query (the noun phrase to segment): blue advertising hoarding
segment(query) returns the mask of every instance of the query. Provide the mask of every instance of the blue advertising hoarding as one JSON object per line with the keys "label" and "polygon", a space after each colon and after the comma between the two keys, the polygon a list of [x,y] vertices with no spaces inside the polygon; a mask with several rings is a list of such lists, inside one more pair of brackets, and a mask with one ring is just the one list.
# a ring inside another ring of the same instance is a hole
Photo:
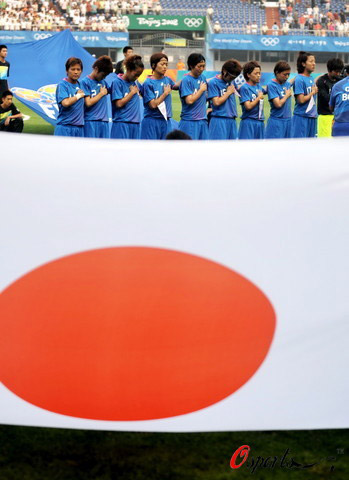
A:
{"label": "blue advertising hoarding", "polygon": [[[121,48],[125,46],[129,43],[129,36],[128,32],[86,32],[81,31],[77,32],[72,32],[74,39],[83,47]],[[28,31],[0,31],[0,44],[12,44],[30,42],[46,39],[58,34],[60,32],[50,32],[44,31],[40,32]]]}
{"label": "blue advertising hoarding", "polygon": [[349,52],[349,37],[328,37],[306,36],[293,36],[249,35],[221,34],[208,34],[207,39],[210,49],[248,50],[298,51],[302,50],[336,52]]}

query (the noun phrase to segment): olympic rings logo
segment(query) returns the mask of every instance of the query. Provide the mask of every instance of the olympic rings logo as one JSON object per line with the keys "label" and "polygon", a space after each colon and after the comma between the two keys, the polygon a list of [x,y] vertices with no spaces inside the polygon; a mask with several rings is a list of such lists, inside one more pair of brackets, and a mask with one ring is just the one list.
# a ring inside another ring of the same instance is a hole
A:
{"label": "olympic rings logo", "polygon": [[185,25],[190,28],[193,27],[198,27],[203,24],[203,19],[201,18],[185,18],[184,21]]}
{"label": "olympic rings logo", "polygon": [[280,42],[279,38],[267,37],[263,37],[261,40],[262,43],[266,46],[276,46]]}
{"label": "olympic rings logo", "polygon": [[35,35],[34,33],[34,39],[36,40],[40,40],[48,38],[52,36],[51,34],[40,33],[36,33]]}

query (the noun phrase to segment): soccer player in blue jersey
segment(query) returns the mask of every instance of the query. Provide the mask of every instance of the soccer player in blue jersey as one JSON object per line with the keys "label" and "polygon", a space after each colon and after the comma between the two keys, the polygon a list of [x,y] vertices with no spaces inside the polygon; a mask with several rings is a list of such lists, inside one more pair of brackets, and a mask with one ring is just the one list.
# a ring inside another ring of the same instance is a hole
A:
{"label": "soccer player in blue jersey", "polygon": [[108,97],[108,86],[104,78],[113,71],[112,60],[107,56],[102,56],[93,63],[93,71],[81,81],[81,85],[86,95],[85,98],[85,113],[84,136],[86,137],[101,138],[109,138]]}
{"label": "soccer player in blue jersey", "polygon": [[270,107],[270,116],[266,127],[265,134],[265,138],[291,138],[291,119],[292,115],[291,110],[291,98],[292,94],[291,85],[288,79],[291,72],[290,65],[284,61],[280,61],[275,64],[274,70],[275,78],[270,81],[267,86],[267,90]]}
{"label": "soccer player in blue jersey", "polygon": [[260,84],[261,72],[261,68],[258,62],[254,61],[250,61],[243,66],[243,73],[246,83],[242,85],[239,91],[240,95],[240,103],[242,106],[242,113],[239,130],[238,139],[264,139],[264,119],[263,90]]}
{"label": "soccer player in blue jersey", "polygon": [[111,138],[122,139],[140,139],[141,108],[139,94],[141,87],[137,80],[144,70],[144,66],[140,55],[133,55],[125,60],[126,73],[118,75],[113,82],[111,89],[112,111],[113,123],[111,133]]}
{"label": "soccer player in blue jersey", "polygon": [[317,118],[316,95],[318,90],[314,80],[311,75],[315,70],[316,62],[313,54],[304,52],[300,52],[297,61],[297,68],[298,74],[295,78],[293,86],[296,101],[294,109],[294,114],[292,120],[292,132],[291,134],[293,138],[310,137],[315,137],[317,130]]}
{"label": "soccer player in blue jersey", "polygon": [[205,59],[200,53],[192,53],[187,60],[188,68],[190,72],[184,76],[179,86],[179,90],[182,106],[181,119],[178,128],[188,134],[193,140],[197,139],[208,140],[208,129],[206,108],[207,96],[207,84],[205,76],[202,74],[205,69]]}
{"label": "soccer player in blue jersey", "polygon": [[349,136],[349,65],[344,66],[344,71],[347,76],[334,85],[331,91],[330,101],[329,104],[331,109],[334,110],[334,122],[332,130],[332,136]]}
{"label": "soccer player in blue jersey", "polygon": [[83,68],[82,59],[71,57],[66,61],[65,68],[66,66],[67,77],[58,83],[56,91],[56,100],[58,105],[59,111],[54,135],[84,137],[84,98],[85,94],[80,85],[79,81]]}
{"label": "soccer player in blue jersey", "polygon": [[172,89],[178,88],[173,80],[165,75],[168,67],[168,57],[163,53],[154,53],[150,59],[150,63],[152,70],[152,75],[147,78],[143,84],[143,92],[142,92],[144,107],[144,118],[141,124],[141,139],[164,139],[171,129],[172,105],[172,100],[171,93]]}
{"label": "soccer player in blue jersey", "polygon": [[208,98],[211,102],[212,108],[211,119],[209,125],[209,139],[216,140],[237,139],[237,129],[236,125],[237,109],[236,104],[234,79],[242,72],[242,67],[238,61],[231,59],[224,63],[220,74],[209,80],[208,85]]}

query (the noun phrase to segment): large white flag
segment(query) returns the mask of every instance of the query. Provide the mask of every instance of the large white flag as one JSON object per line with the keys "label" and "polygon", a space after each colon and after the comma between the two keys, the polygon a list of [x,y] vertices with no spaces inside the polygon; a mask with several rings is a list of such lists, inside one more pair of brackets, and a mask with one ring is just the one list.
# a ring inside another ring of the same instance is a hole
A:
{"label": "large white flag", "polygon": [[340,153],[348,149],[348,139],[322,140],[228,142],[125,142],[2,134],[3,144],[0,166],[1,252],[0,287],[0,423],[78,428],[144,431],[197,431],[336,428],[349,427],[347,374],[349,353],[348,245],[349,163]]}

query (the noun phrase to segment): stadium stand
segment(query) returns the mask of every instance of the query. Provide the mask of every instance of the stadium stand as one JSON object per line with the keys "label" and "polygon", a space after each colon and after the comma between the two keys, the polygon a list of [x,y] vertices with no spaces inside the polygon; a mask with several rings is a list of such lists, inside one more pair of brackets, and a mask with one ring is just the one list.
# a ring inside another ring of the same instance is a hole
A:
{"label": "stadium stand", "polygon": [[[248,3],[247,1],[235,0],[213,0],[210,4],[214,12],[210,15],[212,24],[218,21],[221,27],[221,33],[261,33],[261,28],[266,19],[265,10],[260,2]],[[206,15],[209,5],[207,0],[161,0],[161,4],[163,8],[163,13],[167,15]]]}
{"label": "stadium stand", "polygon": [[68,27],[73,30],[114,32],[115,31],[128,31],[122,16],[127,14],[201,15],[205,15],[209,20],[213,31],[217,33],[305,35],[326,36],[349,36],[349,0],[310,0],[279,0],[279,8],[265,8],[265,0],[212,0],[210,4],[205,0],[161,0],[161,3],[151,0],[48,0],[40,0],[36,2],[31,0],[0,0],[0,30],[22,30],[57,31]]}

